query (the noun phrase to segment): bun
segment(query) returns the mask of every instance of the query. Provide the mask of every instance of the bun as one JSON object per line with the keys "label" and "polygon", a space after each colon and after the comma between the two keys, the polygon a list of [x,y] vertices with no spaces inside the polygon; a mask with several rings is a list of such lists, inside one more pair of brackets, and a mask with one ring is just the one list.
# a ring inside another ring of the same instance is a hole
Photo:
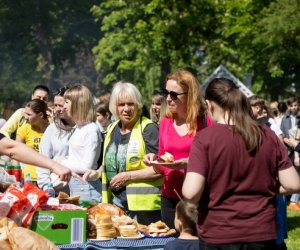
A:
{"label": "bun", "polygon": [[25,250],[40,249],[55,250],[59,250],[59,248],[52,243],[52,242],[45,238],[30,230],[26,228],[21,227],[17,227],[12,229],[12,230],[8,235],[9,241],[12,249],[14,250],[18,250],[20,249]]}
{"label": "bun", "polygon": [[111,217],[112,216],[106,215],[96,215],[96,221],[97,237],[98,239],[105,238],[112,238],[116,237],[117,232],[112,222]]}
{"label": "bun", "polygon": [[8,238],[8,234],[13,228],[17,227],[17,224],[12,220],[6,217],[2,217],[1,219],[0,217],[0,240],[7,240]]}
{"label": "bun", "polygon": [[65,199],[69,198],[69,195],[67,193],[60,191],[57,198],[60,199]]}
{"label": "bun", "polygon": [[139,235],[137,226],[135,225],[120,225],[119,228],[120,233],[122,237],[135,237]]}
{"label": "bun", "polygon": [[[116,215],[120,215],[125,214],[123,210],[114,205],[105,203],[101,203],[90,206],[87,210],[88,217],[87,224],[87,237],[90,238],[95,238],[97,237],[98,239],[105,238],[110,238],[114,237],[117,233],[116,231],[111,230],[111,232],[107,232],[107,226],[104,226],[106,231],[102,233],[103,228],[103,224],[112,223],[111,220],[111,216]],[[107,235],[108,236],[103,236],[103,235]],[[110,220],[110,222],[107,221]],[[104,216],[109,216],[107,217]]]}
{"label": "bun", "polygon": [[171,154],[167,152],[164,152],[166,153],[161,156],[160,157],[160,161],[167,163],[171,163],[174,162],[174,156]]}
{"label": "bun", "polygon": [[111,204],[105,203],[98,203],[100,204],[91,205],[93,206],[89,207],[87,211],[90,218],[95,219],[95,215],[99,214],[100,215],[111,215],[109,216],[116,215],[124,215],[125,213],[123,210],[116,206]]}

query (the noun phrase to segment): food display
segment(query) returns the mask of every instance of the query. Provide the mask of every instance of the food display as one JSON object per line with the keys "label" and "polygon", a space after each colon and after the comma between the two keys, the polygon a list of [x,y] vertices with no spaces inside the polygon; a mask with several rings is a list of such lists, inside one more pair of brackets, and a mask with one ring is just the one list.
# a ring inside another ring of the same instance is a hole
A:
{"label": "food display", "polygon": [[126,215],[125,215],[124,211],[114,205],[108,204],[99,204],[91,206],[88,210],[88,220],[87,237],[91,239],[99,239],[119,237],[126,238],[140,238],[141,234],[146,235],[153,237],[162,236],[170,236],[176,233],[175,229],[170,229],[163,221],[158,221],[149,225],[144,225],[140,224],[135,220]]}
{"label": "food display", "polygon": [[[148,236],[155,237],[170,236],[176,232],[174,229],[169,229],[165,223],[161,221],[147,225],[139,224],[137,220],[133,219],[126,215],[124,211],[115,205],[103,203],[93,205],[83,210],[79,205],[78,207],[80,196],[69,197],[65,192],[60,192],[57,198],[49,198],[46,192],[42,190],[30,183],[26,183],[21,189],[11,184],[4,193],[0,193],[0,249],[14,250],[15,249],[34,249],[35,246],[40,246],[40,249],[58,249],[54,244],[70,244],[75,242],[80,243],[85,243],[87,239],[99,241],[106,240],[112,240],[116,238],[135,240],[141,239]],[[80,210],[76,216],[68,214],[71,212],[76,212]],[[50,199],[56,200],[58,203],[49,203]],[[53,238],[52,236],[57,232],[60,233]],[[67,230],[62,233],[57,230]]]}
{"label": "food display", "polygon": [[96,221],[96,217],[99,216],[107,215],[111,217],[112,215],[120,216],[125,214],[123,210],[114,205],[110,204],[103,203],[99,203],[91,206],[87,209],[87,238],[89,238],[93,239],[97,238],[97,228]]}

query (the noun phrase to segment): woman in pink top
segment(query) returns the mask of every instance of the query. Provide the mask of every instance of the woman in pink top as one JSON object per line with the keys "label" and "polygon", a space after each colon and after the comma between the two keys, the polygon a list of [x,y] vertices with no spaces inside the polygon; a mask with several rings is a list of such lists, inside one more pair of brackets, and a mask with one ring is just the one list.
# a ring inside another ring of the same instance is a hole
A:
{"label": "woman in pink top", "polygon": [[212,124],[212,121],[205,115],[206,109],[200,91],[200,85],[195,76],[188,71],[180,69],[169,74],[166,78],[166,87],[163,91],[167,101],[167,114],[161,121],[159,127],[159,151],[158,156],[149,153],[145,158],[145,162],[150,164],[150,161],[156,160],[160,156],[167,152],[171,153],[174,157],[174,164],[165,167],[160,165],[155,166],[156,171],[164,176],[164,182],[162,188],[162,198],[161,203],[162,219],[170,228],[174,228],[175,209],[179,200],[174,189],[181,195],[181,191],[185,173],[185,169],[187,165],[190,148],[196,132],[203,128]]}

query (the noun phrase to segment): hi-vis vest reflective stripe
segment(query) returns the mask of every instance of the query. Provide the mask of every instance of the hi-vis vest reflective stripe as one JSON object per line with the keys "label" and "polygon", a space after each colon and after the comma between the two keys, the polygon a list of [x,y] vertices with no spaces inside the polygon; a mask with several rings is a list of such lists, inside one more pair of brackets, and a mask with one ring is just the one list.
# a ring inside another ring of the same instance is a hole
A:
{"label": "hi-vis vest reflective stripe", "polygon": [[[137,181],[130,183],[126,186],[126,190],[128,206],[128,209],[132,211],[137,211],[160,210],[161,206],[161,186],[163,182],[162,178],[158,179],[149,181]],[[139,170],[147,167],[142,160],[146,152],[145,146],[143,138],[142,132],[147,125],[153,122],[147,118],[141,117],[134,126],[131,134],[128,146],[126,158],[126,171]],[[109,185],[107,177],[105,171],[102,175],[102,202],[107,203],[111,202],[112,194]],[[111,139],[112,132],[119,121],[115,121],[109,128],[105,139],[104,146],[104,152],[106,152],[107,146]],[[104,164],[104,157],[103,162]]]}

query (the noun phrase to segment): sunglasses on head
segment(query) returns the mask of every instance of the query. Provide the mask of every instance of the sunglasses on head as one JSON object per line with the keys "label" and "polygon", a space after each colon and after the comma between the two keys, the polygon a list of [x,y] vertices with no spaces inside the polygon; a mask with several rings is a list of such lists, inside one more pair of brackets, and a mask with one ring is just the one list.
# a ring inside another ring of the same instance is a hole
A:
{"label": "sunglasses on head", "polygon": [[162,91],[162,95],[166,98],[167,98],[169,94],[170,96],[170,97],[173,101],[177,100],[179,95],[183,95],[188,93],[187,92],[179,93],[172,91],[168,91],[167,89],[163,89]]}
{"label": "sunglasses on head", "polygon": [[68,91],[69,87],[65,86],[61,88],[56,90],[56,92],[54,92],[54,96],[59,96],[57,95],[62,96],[63,96],[67,89]]}

